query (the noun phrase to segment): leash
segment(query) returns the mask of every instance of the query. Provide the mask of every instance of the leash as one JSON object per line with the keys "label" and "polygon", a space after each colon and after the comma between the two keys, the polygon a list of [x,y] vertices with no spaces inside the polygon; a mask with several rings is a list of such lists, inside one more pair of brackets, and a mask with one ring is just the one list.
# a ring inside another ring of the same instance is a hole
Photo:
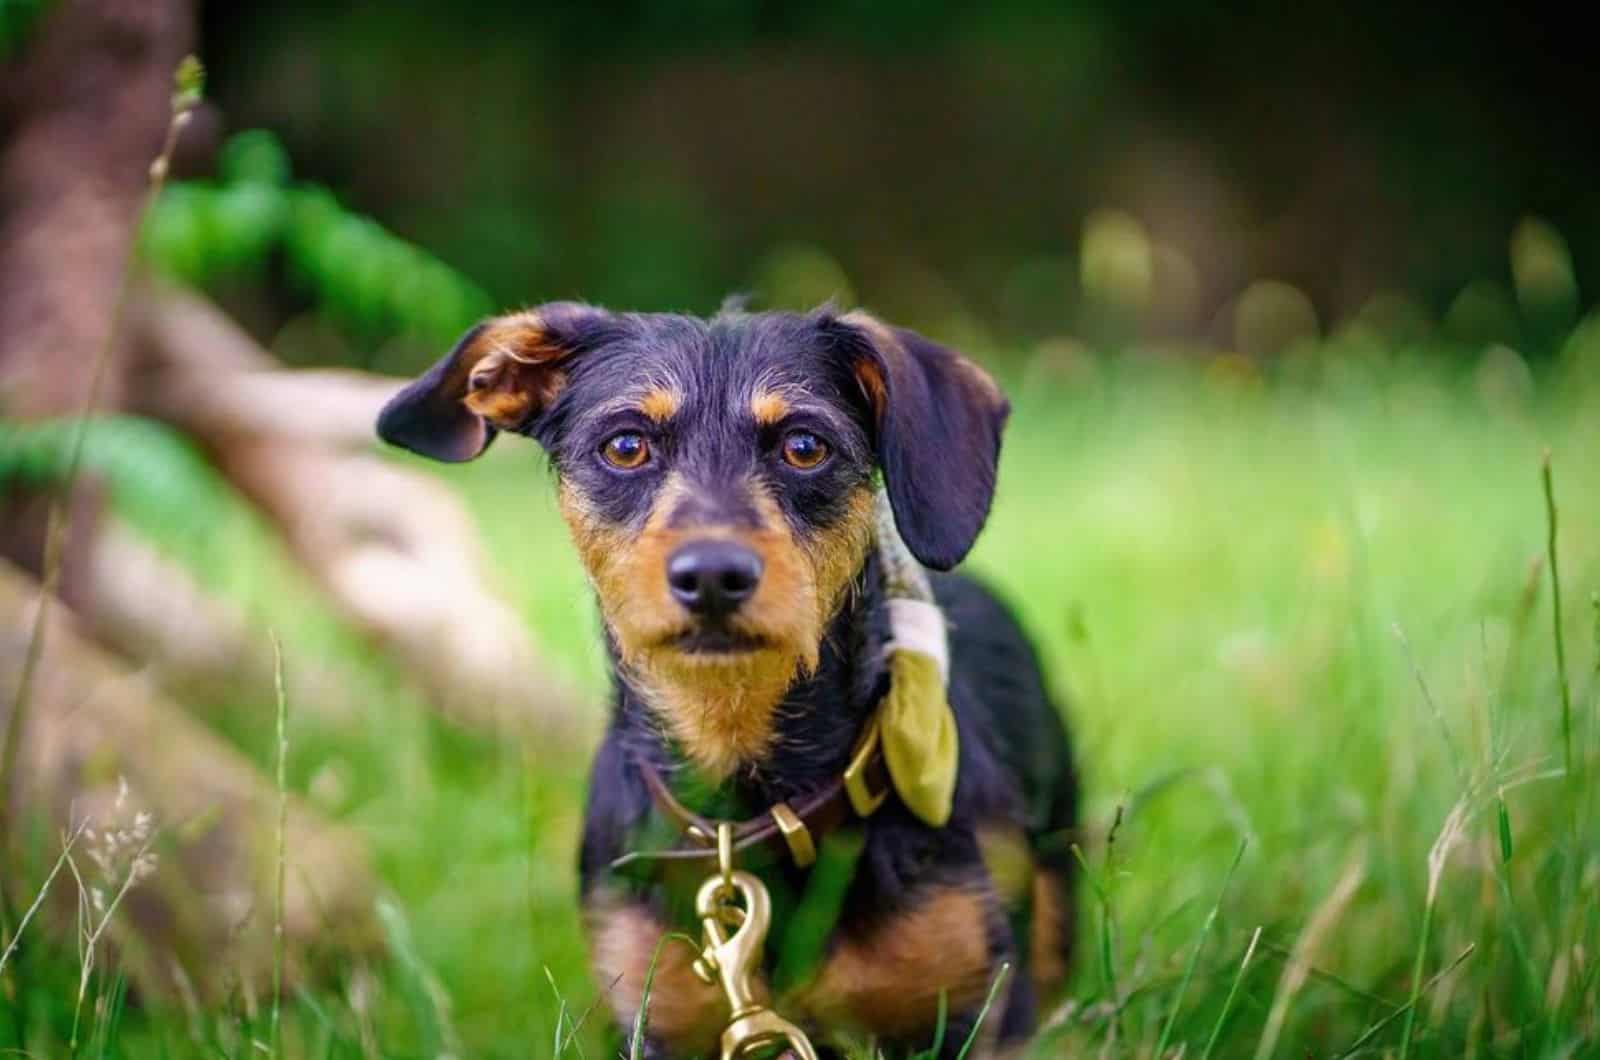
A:
{"label": "leash", "polygon": [[885,492],[876,497],[876,544],[885,581],[891,638],[888,648],[889,689],[866,724],[842,773],[818,791],[791,803],[783,800],[747,821],[711,821],[683,805],[651,762],[634,760],[657,811],[681,827],[688,843],[669,850],[625,853],[610,864],[613,872],[641,861],[715,861],[715,871],[699,886],[695,910],[702,923],[702,949],[693,972],[707,984],[721,984],[731,1014],[721,1040],[723,1060],[734,1060],[754,1049],[785,1044],[802,1060],[817,1060],[807,1035],[756,999],[755,986],[771,921],[771,896],[758,876],[735,868],[735,855],[760,852],[805,870],[815,864],[820,841],[846,821],[873,816],[893,791],[912,813],[936,828],[949,822],[958,765],[958,736],[947,694],[949,658],[945,619],[934,598],[928,576],[899,535]]}

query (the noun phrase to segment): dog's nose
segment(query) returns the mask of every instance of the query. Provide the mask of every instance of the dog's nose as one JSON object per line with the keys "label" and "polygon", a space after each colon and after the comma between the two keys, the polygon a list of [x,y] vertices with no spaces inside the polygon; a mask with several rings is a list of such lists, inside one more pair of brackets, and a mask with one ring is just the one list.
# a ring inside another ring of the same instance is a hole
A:
{"label": "dog's nose", "polygon": [[670,556],[667,565],[667,576],[672,596],[691,613],[708,618],[720,618],[732,613],[754,594],[763,570],[762,560],[754,551],[735,542],[723,540],[706,540],[687,543]]}

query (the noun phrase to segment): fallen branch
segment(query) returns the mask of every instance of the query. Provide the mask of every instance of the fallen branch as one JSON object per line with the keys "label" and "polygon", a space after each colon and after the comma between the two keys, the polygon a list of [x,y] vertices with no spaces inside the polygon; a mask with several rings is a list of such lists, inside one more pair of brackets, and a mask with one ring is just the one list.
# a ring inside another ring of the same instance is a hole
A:
{"label": "fallen branch", "polygon": [[[545,746],[574,746],[591,740],[599,716],[569,684],[543,665],[519,616],[490,588],[476,527],[455,496],[439,480],[380,458],[370,450],[376,410],[399,383],[353,373],[265,372],[272,359],[256,342],[207,301],[182,292],[157,289],[144,300],[138,322],[140,371],[128,396],[131,409],[166,421],[199,441],[223,475],[280,527],[293,553],[349,620],[391,649],[439,708],[467,725],[538,741]],[[323,404],[302,401],[309,391],[327,385],[332,393]]]}
{"label": "fallen branch", "polygon": [[[60,607],[48,619],[32,710],[21,730],[21,752],[11,790],[0,794],[34,830],[65,831],[86,814],[97,826],[107,815],[119,778],[124,778],[135,801],[160,827],[160,870],[131,890],[109,937],[139,944],[120,947],[130,970],[146,988],[177,990],[173,965],[213,999],[225,987],[223,971],[258,984],[269,981],[272,955],[273,830],[277,819],[277,793],[247,759],[90,642]],[[289,978],[307,975],[321,952],[374,950],[380,938],[370,903],[374,880],[356,837],[290,800],[284,849],[287,867],[283,912]],[[0,564],[0,675],[14,675],[27,647],[24,618],[37,606],[39,584],[8,565]],[[21,865],[30,829],[7,833],[0,859]]]}

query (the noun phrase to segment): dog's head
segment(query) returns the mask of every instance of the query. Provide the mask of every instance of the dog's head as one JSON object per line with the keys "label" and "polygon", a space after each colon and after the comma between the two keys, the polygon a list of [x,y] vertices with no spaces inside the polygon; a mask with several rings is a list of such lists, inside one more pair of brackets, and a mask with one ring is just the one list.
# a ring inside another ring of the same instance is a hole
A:
{"label": "dog's head", "polygon": [[770,734],[773,709],[796,676],[816,668],[822,636],[865,561],[872,539],[874,474],[881,474],[902,538],[924,565],[947,570],[968,552],[990,508],[1006,402],[988,375],[957,353],[862,314],[729,313],[708,321],[679,315],[615,314],[580,304],[559,303],[490,320],[470,330],[447,356],[390,402],[379,419],[378,432],[388,442],[443,461],[471,460],[501,431],[530,435],[548,451],[558,476],[561,507],[596,592],[622,667],[699,765],[719,773],[760,754]]}

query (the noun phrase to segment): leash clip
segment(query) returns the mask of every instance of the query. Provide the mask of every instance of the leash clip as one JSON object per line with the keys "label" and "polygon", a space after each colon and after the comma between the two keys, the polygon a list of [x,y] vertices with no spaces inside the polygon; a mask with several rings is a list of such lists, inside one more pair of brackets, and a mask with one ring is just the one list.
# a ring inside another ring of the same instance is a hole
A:
{"label": "leash clip", "polygon": [[818,1060],[815,1050],[805,1033],[757,999],[755,984],[771,919],[771,900],[765,885],[753,874],[726,866],[703,882],[696,897],[696,912],[703,925],[704,942],[701,957],[694,963],[693,972],[707,984],[719,983],[730,1007],[730,1019],[721,1036],[721,1060],[736,1060],[756,1048],[785,1045],[801,1060]]}

